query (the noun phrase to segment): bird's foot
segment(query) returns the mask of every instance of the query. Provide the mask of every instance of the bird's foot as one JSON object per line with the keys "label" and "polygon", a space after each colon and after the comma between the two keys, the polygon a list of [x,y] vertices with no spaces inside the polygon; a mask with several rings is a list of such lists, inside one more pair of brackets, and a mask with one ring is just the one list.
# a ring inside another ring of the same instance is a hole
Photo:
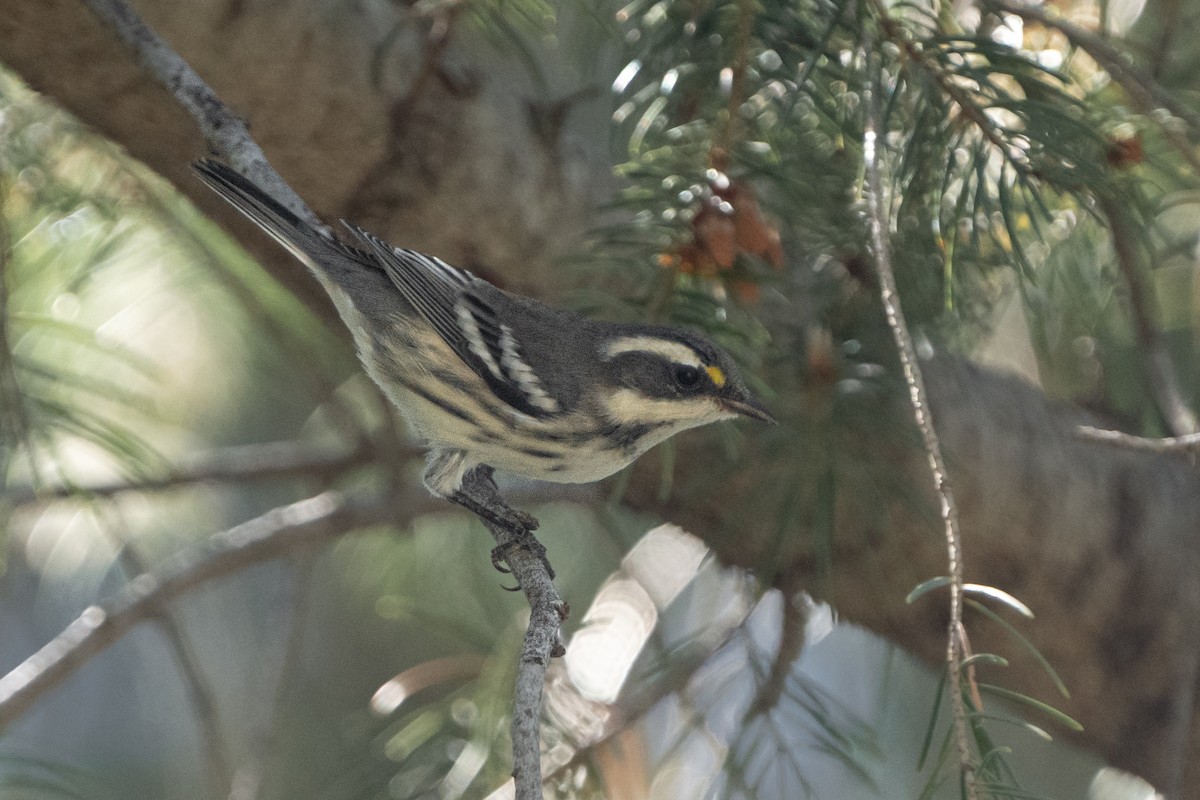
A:
{"label": "bird's foot", "polygon": [[460,488],[448,497],[451,501],[471,511],[485,521],[508,534],[508,539],[490,551],[493,565],[498,571],[510,573],[512,569],[502,566],[514,548],[521,548],[539,558],[551,580],[556,576],[548,560],[545,548],[532,533],[539,527],[538,520],[529,514],[509,506],[500,496],[492,477],[492,469],[483,464],[467,472]]}
{"label": "bird's foot", "polygon": [[524,536],[514,538],[493,548],[490,555],[493,566],[499,571],[507,574],[513,571],[505,565],[511,552],[515,549],[523,549],[535,556],[540,560],[549,577],[553,580],[556,575],[548,560],[546,548],[530,533],[526,532]]}

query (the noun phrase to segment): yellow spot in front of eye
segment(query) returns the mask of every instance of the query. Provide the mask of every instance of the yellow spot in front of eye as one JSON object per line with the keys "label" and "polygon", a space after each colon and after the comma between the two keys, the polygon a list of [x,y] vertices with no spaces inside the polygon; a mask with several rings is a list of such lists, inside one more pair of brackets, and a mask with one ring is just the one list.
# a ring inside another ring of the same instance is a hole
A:
{"label": "yellow spot in front of eye", "polygon": [[726,382],[726,378],[724,373],[719,367],[713,366],[708,366],[704,368],[712,381],[718,388],[723,387]]}

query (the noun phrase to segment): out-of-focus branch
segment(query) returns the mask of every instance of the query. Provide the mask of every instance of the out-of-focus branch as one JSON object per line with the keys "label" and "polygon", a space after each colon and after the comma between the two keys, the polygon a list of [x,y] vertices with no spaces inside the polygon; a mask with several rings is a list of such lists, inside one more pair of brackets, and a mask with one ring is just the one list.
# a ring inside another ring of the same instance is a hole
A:
{"label": "out-of-focus branch", "polygon": [[793,666],[803,651],[811,601],[806,593],[797,590],[783,592],[783,609],[780,620],[780,641],[768,674],[758,688],[758,694],[748,709],[746,715],[747,719],[757,715],[768,713],[776,706],[785,688]]}
{"label": "out-of-focus branch", "polygon": [[[199,661],[192,643],[167,606],[157,606],[156,619],[173,653],[196,716],[208,771],[207,777],[211,781],[213,800],[221,800],[229,795],[233,780],[233,773],[228,756],[227,741],[222,728],[212,688],[200,668]],[[103,525],[119,549],[118,558],[127,575],[131,578],[150,572],[143,560],[132,545],[117,534],[113,524]]]}
{"label": "out-of-focus branch", "polygon": [[[1097,197],[1098,205],[1107,219],[1118,264],[1128,288],[1130,312],[1151,394],[1170,431],[1176,438],[1193,436],[1198,432],[1196,416],[1183,398],[1176,370],[1155,319],[1157,304],[1143,264],[1138,256],[1136,233],[1131,228],[1126,211],[1114,197],[1100,193]],[[1164,787],[1171,797],[1178,796],[1189,752],[1197,675],[1200,670],[1200,641],[1194,636],[1184,636],[1175,656],[1177,673],[1181,676],[1173,694],[1174,713],[1165,746],[1168,782]],[[1184,623],[1194,630],[1200,606],[1190,595]]]}
{"label": "out-of-focus branch", "polygon": [[934,487],[939,500],[948,564],[950,604],[945,657],[962,782],[967,799],[975,800],[974,771],[966,708],[962,688],[962,664],[968,650],[963,623],[963,564],[957,505],[950,485],[940,442],[933,423],[924,380],[915,347],[905,319],[891,262],[887,232],[889,228],[878,151],[883,135],[880,124],[879,94],[881,89],[871,47],[864,46],[861,51],[866,59],[868,80],[865,86],[863,147],[868,225],[872,259],[880,282],[880,292],[886,318],[896,344],[914,418],[922,438]]}
{"label": "out-of-focus branch", "polygon": [[1159,4],[1155,15],[1162,28],[1150,54],[1151,63],[1150,78],[1154,80],[1160,79],[1165,68],[1168,55],[1170,54],[1175,34],[1179,32],[1179,19],[1181,8],[1181,0],[1167,0]]}
{"label": "out-of-focus branch", "polygon": [[278,758],[277,747],[280,732],[284,730],[284,718],[285,704],[295,683],[295,676],[302,661],[301,653],[312,590],[311,584],[316,554],[310,551],[295,559],[290,591],[292,599],[288,622],[288,633],[273,672],[273,703],[268,719],[246,749],[246,755],[237,769],[227,800],[258,800],[263,785],[268,785],[273,767]]}
{"label": "out-of-focus branch", "polygon": [[[1073,45],[1084,51],[1122,87],[1139,110],[1147,114],[1159,108],[1165,108],[1176,118],[1184,121],[1190,129],[1194,138],[1200,138],[1200,115],[1180,102],[1156,81],[1136,68],[1104,37],[1062,18],[1057,12],[1047,10],[1046,6],[1029,4],[1018,0],[987,0],[984,5],[994,10],[1012,14],[1059,32]],[[1187,139],[1173,126],[1164,124],[1159,120],[1160,128],[1182,158],[1200,172],[1200,161]]]}
{"label": "out-of-focus branch", "polygon": [[[9,490],[5,496],[14,506],[46,500],[79,497],[103,498],[126,492],[163,490],[203,483],[259,481],[308,477],[330,478],[373,461],[375,454],[371,448],[364,446],[350,452],[330,453],[314,452],[310,445],[291,441],[234,446],[188,458],[163,476],[139,481],[117,481],[86,485],[45,488],[36,490],[30,487]],[[418,453],[415,448],[405,451],[411,456]]]}
{"label": "out-of-focus branch", "polygon": [[1097,195],[1098,205],[1107,219],[1118,264],[1128,289],[1130,311],[1137,340],[1142,352],[1143,367],[1148,377],[1152,396],[1173,435],[1184,436],[1198,432],[1196,417],[1183,398],[1176,372],[1162,336],[1154,320],[1156,304],[1153,297],[1153,290],[1147,283],[1143,265],[1137,254],[1136,236],[1129,224],[1126,211],[1115,198],[1102,193]]}
{"label": "out-of-focus branch", "polygon": [[131,581],[117,596],[105,603],[89,607],[60,634],[0,680],[0,728],[8,725],[30,707],[41,695],[63,682],[81,666],[121,638],[130,629],[157,616],[164,605],[200,585],[305,546],[312,546],[366,527],[397,522],[409,518],[403,511],[407,498],[356,497],[346,499],[334,493],[324,493],[315,497],[271,510],[264,515],[211,537],[201,548],[181,554]]}

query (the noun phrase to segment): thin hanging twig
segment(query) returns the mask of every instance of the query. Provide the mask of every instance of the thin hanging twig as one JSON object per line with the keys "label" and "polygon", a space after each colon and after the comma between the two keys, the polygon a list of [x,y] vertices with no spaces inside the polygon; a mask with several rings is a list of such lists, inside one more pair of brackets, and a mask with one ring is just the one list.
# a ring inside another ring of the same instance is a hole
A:
{"label": "thin hanging twig", "polygon": [[863,148],[870,243],[886,318],[896,344],[914,418],[921,435],[935,489],[938,496],[947,553],[950,596],[949,620],[947,634],[946,660],[960,768],[967,797],[976,800],[977,794],[974,784],[974,764],[962,683],[962,666],[967,650],[963,623],[963,560],[957,508],[928,403],[927,394],[915,347],[903,311],[892,266],[887,232],[889,227],[883,193],[879,151],[881,134],[879,96],[882,88],[877,79],[876,60],[871,48],[863,46],[862,53],[870,77],[863,90],[865,110]]}
{"label": "thin hanging twig", "polygon": [[1138,345],[1142,352],[1143,368],[1146,372],[1151,396],[1163,417],[1170,432],[1177,437],[1197,433],[1197,419],[1183,398],[1177,374],[1161,332],[1154,319],[1157,303],[1137,251],[1136,233],[1131,229],[1127,217],[1128,211],[1113,197],[1099,192],[1096,197],[1099,208],[1107,220],[1118,265],[1128,290],[1129,309]]}

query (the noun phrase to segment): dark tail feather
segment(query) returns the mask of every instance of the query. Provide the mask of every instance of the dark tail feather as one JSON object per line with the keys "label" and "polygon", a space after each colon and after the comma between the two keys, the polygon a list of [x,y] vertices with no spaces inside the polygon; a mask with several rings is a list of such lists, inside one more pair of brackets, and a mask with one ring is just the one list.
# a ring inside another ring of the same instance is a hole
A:
{"label": "dark tail feather", "polygon": [[332,265],[321,263],[321,255],[337,242],[302,221],[251,181],[224,164],[207,159],[193,162],[192,167],[201,180],[270,235],[318,275],[324,277]]}

